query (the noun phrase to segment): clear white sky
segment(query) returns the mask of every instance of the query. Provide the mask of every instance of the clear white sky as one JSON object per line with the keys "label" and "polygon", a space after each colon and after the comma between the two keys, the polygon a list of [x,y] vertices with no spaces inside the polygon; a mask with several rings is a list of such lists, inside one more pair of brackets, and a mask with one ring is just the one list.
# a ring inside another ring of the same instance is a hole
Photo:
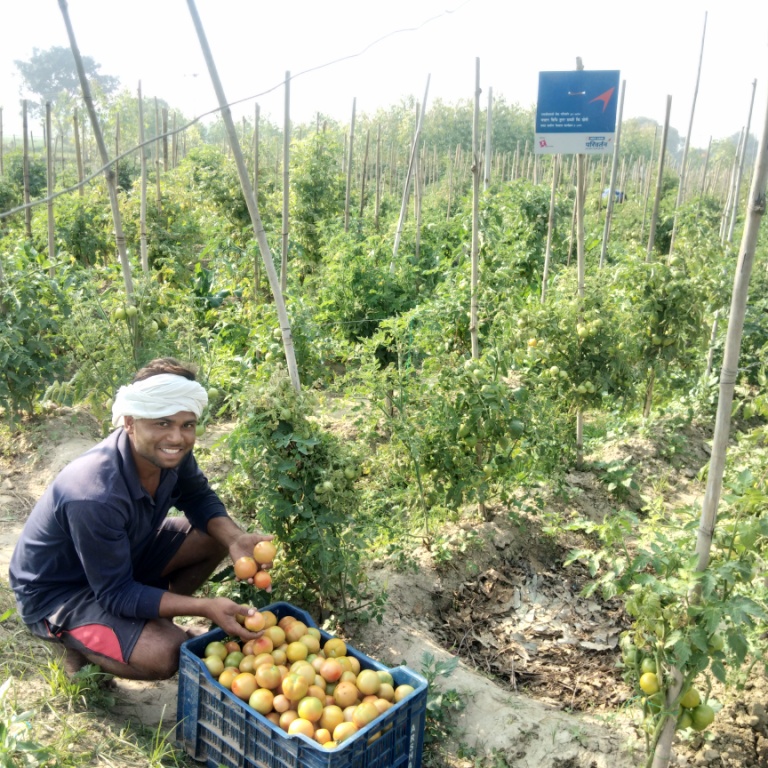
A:
{"label": "clear white sky", "polygon": [[[489,89],[524,108],[536,103],[539,71],[574,69],[580,56],[586,69],[618,69],[626,83],[624,118],[644,116],[663,122],[667,95],[672,95],[671,124],[684,136],[688,131],[705,18],[707,22],[702,71],[692,132],[692,146],[706,147],[708,141],[738,133],[747,121],[754,79],[758,82],[750,132],[759,136],[765,119],[768,72],[768,3],[752,0],[651,0],[603,3],[579,3],[568,0],[380,0],[374,3],[363,0],[197,0],[197,5],[229,102],[262,94],[232,112],[251,116],[257,100],[262,114],[281,125],[283,117],[283,77],[317,67],[321,68],[295,78],[291,86],[291,112],[294,122],[311,120],[318,111],[348,123],[354,97],[358,114],[395,104],[409,95],[421,100],[430,75],[429,103],[437,97],[449,102],[474,96],[475,60],[479,58],[483,106]],[[145,97],[159,96],[191,118],[216,108],[216,101],[186,0],[69,0],[68,6],[80,50],[100,63],[102,73],[119,77],[123,86],[134,91],[140,79]],[[58,0],[5,1],[0,10],[0,96],[6,137],[19,132],[19,81],[13,60],[28,60],[37,49],[69,45]],[[349,56],[338,64],[323,65]]]}

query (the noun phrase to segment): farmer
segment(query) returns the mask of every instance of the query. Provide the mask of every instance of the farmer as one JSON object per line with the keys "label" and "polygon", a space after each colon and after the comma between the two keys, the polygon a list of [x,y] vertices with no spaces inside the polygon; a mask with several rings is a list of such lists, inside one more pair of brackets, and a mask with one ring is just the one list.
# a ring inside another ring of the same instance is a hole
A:
{"label": "farmer", "polygon": [[[119,428],[60,472],[30,513],[10,562],[10,579],[21,618],[34,635],[66,646],[66,670],[71,674],[89,662],[118,677],[147,680],[168,679],[178,670],[181,644],[189,637],[172,619],[182,616],[202,617],[244,640],[257,637],[238,622],[236,614],[247,615],[255,610],[224,597],[192,597],[227,555],[233,560],[252,553],[255,542],[273,537],[243,531],[228,515],[223,504],[199,468],[193,454],[197,422],[207,404],[207,394],[191,369],[170,357],[154,360],[136,374],[131,385],[120,387],[112,407],[113,425]],[[168,516],[173,507],[185,515]]]}

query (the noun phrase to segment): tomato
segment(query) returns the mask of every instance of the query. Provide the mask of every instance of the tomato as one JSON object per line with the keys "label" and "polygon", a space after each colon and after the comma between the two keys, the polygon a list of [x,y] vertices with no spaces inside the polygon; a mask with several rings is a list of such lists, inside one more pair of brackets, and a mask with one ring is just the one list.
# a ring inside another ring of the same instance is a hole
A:
{"label": "tomato", "polygon": [[708,704],[700,704],[690,711],[693,729],[697,731],[701,731],[708,727],[714,720],[715,714],[713,709]]}
{"label": "tomato", "polygon": [[710,652],[718,652],[723,650],[724,646],[724,639],[721,634],[715,633],[709,638],[708,648]]}
{"label": "tomato", "polygon": [[680,705],[687,709],[692,709],[698,706],[701,702],[701,698],[699,692],[691,686],[680,699]]}
{"label": "tomato", "polygon": [[639,686],[641,690],[649,696],[657,693],[660,689],[658,679],[656,674],[652,672],[647,672],[642,674],[639,681]]}
{"label": "tomato", "polygon": [[654,658],[650,657],[644,657],[641,663],[641,673],[657,673],[657,666]]}

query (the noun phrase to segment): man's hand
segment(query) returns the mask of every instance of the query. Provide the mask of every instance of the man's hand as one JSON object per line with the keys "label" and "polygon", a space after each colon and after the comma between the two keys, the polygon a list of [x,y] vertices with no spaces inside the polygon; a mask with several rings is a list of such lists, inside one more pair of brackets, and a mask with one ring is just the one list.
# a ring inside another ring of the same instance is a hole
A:
{"label": "man's hand", "polygon": [[237,621],[236,615],[247,616],[257,613],[257,609],[246,605],[240,605],[227,598],[211,598],[209,619],[229,635],[239,636],[244,642],[261,636],[262,632],[251,632]]}
{"label": "man's hand", "polygon": [[[229,546],[229,553],[234,564],[242,556],[253,557],[254,546],[260,541],[270,541],[274,538],[273,536],[259,533],[243,533]],[[258,570],[269,570],[273,565],[272,561],[262,564],[257,564]],[[254,578],[251,577],[246,580],[250,584],[254,585]],[[269,594],[272,590],[271,585],[265,589]]]}
{"label": "man's hand", "polygon": [[[244,556],[253,557],[254,546],[261,541],[270,541],[275,537],[261,533],[241,533],[229,546],[229,553],[233,562],[239,558]],[[267,569],[273,567],[271,562],[265,565]]]}

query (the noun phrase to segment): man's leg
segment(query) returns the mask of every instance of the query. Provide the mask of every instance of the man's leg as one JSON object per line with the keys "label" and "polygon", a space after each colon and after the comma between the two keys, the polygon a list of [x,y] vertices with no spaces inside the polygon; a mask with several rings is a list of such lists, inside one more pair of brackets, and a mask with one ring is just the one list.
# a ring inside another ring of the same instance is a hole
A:
{"label": "man's leg", "polygon": [[67,648],[67,664],[75,655],[90,663],[98,665],[103,671],[120,678],[139,680],[163,680],[172,677],[178,670],[181,644],[188,639],[187,633],[168,619],[160,619],[147,622],[134,646],[127,663],[83,648],[77,649]]}
{"label": "man's leg", "polygon": [[211,537],[197,529],[191,529],[176,553],[168,563],[162,572],[162,577],[168,579],[170,591],[177,594],[190,595],[202,586],[227,555],[227,549]]}

